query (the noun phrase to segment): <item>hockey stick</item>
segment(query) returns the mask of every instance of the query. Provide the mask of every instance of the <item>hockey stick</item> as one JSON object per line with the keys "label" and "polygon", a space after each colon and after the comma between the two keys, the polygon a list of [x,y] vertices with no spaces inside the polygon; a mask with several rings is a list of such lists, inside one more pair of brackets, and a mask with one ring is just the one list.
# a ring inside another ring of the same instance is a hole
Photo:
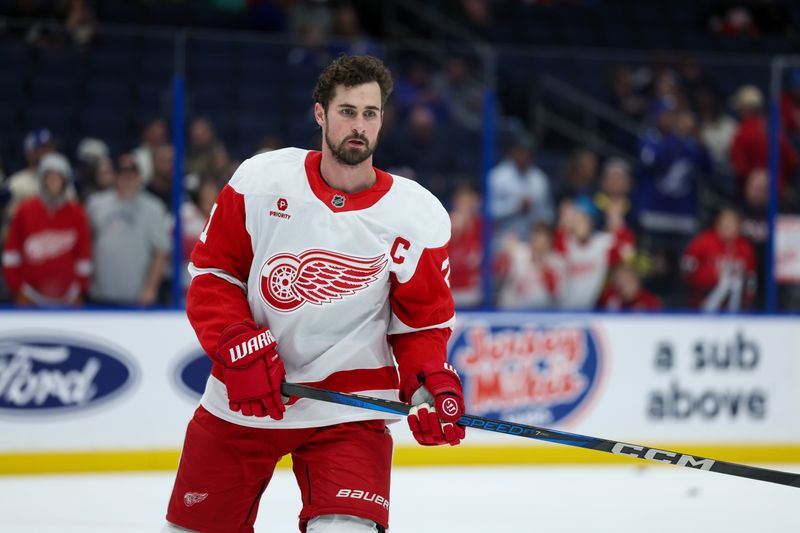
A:
{"label": "hockey stick", "polygon": [[[800,488],[800,474],[760,468],[643,446],[554,430],[466,414],[461,416],[458,422],[462,426],[583,448],[703,470]],[[352,406],[404,416],[408,415],[411,407],[405,403],[349,393],[336,392],[299,384],[283,383],[281,389],[282,395],[313,399],[337,404]]]}

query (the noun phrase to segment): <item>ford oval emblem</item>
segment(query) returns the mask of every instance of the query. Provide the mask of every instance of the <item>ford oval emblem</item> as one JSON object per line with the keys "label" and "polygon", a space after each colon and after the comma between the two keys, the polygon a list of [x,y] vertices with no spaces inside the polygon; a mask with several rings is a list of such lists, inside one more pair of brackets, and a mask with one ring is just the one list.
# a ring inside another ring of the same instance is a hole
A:
{"label": "ford oval emblem", "polygon": [[77,339],[68,334],[48,333],[0,335],[0,414],[39,414],[81,409],[107,401],[118,396],[132,385],[137,374],[134,360],[119,348],[98,340]]}
{"label": "ford oval emblem", "polygon": [[179,390],[188,396],[193,400],[199,400],[204,392],[205,388],[212,366],[212,361],[200,347],[189,350],[184,356],[180,357],[173,373],[173,381]]}

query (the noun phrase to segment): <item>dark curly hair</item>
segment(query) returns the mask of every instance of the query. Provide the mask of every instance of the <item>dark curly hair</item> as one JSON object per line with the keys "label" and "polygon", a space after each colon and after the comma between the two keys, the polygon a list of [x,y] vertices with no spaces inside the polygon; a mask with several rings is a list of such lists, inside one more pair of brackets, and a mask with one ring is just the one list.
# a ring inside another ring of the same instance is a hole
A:
{"label": "dark curly hair", "polygon": [[352,87],[376,81],[380,87],[382,107],[393,90],[393,83],[390,72],[379,58],[368,55],[360,55],[352,56],[342,55],[336,59],[321,72],[313,92],[314,101],[320,103],[326,112],[330,102],[334,97],[336,86],[341,85]]}

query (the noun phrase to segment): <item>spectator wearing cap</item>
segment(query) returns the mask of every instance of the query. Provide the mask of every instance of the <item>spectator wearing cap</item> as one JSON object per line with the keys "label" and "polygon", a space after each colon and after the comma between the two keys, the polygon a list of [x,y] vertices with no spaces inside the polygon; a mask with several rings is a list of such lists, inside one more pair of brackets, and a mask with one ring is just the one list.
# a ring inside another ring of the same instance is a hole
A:
{"label": "spectator wearing cap", "polygon": [[517,137],[513,141],[505,158],[489,172],[488,180],[490,191],[490,208],[494,224],[495,238],[502,238],[509,232],[514,233],[519,240],[527,240],[530,231],[537,222],[552,223],[554,216],[553,200],[548,177],[535,163],[532,140],[526,137]]}
{"label": "spectator wearing cap", "polygon": [[39,194],[22,202],[12,220],[2,257],[3,268],[8,289],[15,302],[22,305],[32,305],[41,307],[78,305],[83,301],[92,269],[90,233],[86,215],[82,207],[68,193],[72,177],[72,170],[68,161],[62,154],[50,153],[42,158],[37,171]]}
{"label": "spectator wearing cap", "polygon": [[573,200],[564,200],[561,205],[559,225],[555,235],[554,243],[556,251],[562,255],[566,266],[563,288],[559,292],[559,308],[576,310],[590,310],[595,308],[609,272],[617,264],[632,259],[634,251],[634,237],[631,231],[623,227],[612,233],[596,229],[600,212],[588,196],[580,196]]}
{"label": "spectator wearing cap", "polygon": [[[744,193],[748,176],[754,171],[768,168],[768,155],[769,151],[767,122],[763,111],[764,105],[762,92],[756,86],[746,85],[739,88],[732,97],[733,105],[740,117],[740,123],[734,137],[731,149],[731,160],[736,182],[737,197],[741,199]],[[779,192],[782,197],[792,184],[792,179],[798,167],[798,157],[788,141],[784,132],[779,134]]]}
{"label": "spectator wearing cap", "polygon": [[119,159],[114,188],[93,194],[87,202],[87,211],[91,222],[95,255],[95,266],[89,294],[93,302],[113,306],[151,306],[158,302],[159,288],[164,277],[167,259],[170,248],[168,215],[160,201],[142,189],[141,178],[132,154],[123,154]]}
{"label": "spectator wearing cap", "polygon": [[8,217],[13,216],[18,205],[26,199],[36,196],[39,190],[39,181],[36,173],[41,159],[47,154],[56,150],[51,132],[47,129],[36,129],[27,134],[24,141],[24,150],[27,166],[8,177],[7,183],[11,194],[11,199],[8,208]]}

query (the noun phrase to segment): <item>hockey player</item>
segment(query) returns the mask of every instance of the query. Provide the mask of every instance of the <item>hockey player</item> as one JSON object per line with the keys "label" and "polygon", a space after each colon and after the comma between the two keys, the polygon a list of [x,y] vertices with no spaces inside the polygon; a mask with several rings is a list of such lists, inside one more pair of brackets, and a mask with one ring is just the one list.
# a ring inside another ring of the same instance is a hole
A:
{"label": "hockey player", "polygon": [[290,453],[302,500],[299,529],[308,533],[377,532],[388,527],[392,439],[386,424],[397,416],[280,395],[280,383],[285,380],[346,392],[361,392],[388,399],[399,398],[415,406],[407,420],[415,437],[422,445],[459,444],[465,429],[455,424],[465,409],[459,377],[446,360],[446,345],[454,320],[454,303],[448,286],[450,225],[447,212],[431,194],[413,182],[371,166],[392,80],[382,61],[370,56],[341,56],[322,71],[314,91],[314,114],[323,138],[321,152],[288,148],[258,155],[242,163],[219,196],[191,257],[187,313],[202,345],[214,362],[201,403],[189,424],[164,531],[252,532],[260,499],[280,458]]}

